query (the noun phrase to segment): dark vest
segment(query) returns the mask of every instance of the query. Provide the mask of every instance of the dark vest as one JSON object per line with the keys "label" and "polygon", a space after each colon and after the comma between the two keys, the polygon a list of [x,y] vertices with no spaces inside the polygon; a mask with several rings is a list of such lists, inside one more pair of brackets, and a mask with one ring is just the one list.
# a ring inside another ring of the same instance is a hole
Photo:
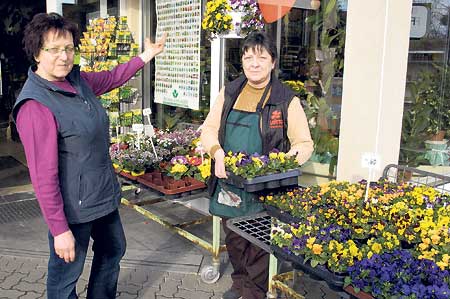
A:
{"label": "dark vest", "polygon": [[76,90],[77,94],[61,90],[57,86],[35,74],[30,67],[28,74],[28,78],[13,108],[13,116],[15,121],[21,105],[30,99],[36,100],[47,107],[53,114],[56,120],[58,129],[58,150],[59,182],[64,204],[64,212],[69,223],[84,223],[97,219],[110,213],[118,208],[121,196],[120,187],[114,172],[109,154],[109,119],[105,109],[101,105],[92,90],[80,76],[79,67],[75,67],[66,78]]}
{"label": "dark vest", "polygon": [[[272,149],[277,149],[286,153],[290,148],[290,143],[287,134],[287,126],[288,108],[290,103],[296,94],[286,87],[272,74],[272,84],[270,96],[265,106],[259,111],[261,119],[262,154],[268,154]],[[219,143],[223,149],[224,143],[226,120],[238,97],[247,82],[247,78],[243,75],[225,86],[224,101],[221,118],[221,122],[218,134]],[[211,197],[214,192],[217,183],[217,179],[214,174],[214,159],[211,166],[211,176],[208,182],[208,191]]]}

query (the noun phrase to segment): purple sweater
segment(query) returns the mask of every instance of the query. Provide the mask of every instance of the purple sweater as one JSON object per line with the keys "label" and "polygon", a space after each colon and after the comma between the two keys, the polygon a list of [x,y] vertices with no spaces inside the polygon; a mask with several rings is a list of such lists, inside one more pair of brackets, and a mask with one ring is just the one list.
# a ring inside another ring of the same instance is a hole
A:
{"label": "purple sweater", "polygon": [[[62,196],[60,191],[58,173],[58,145],[57,138],[58,134],[57,127],[58,125],[51,111],[45,105],[33,100],[28,100],[20,109],[17,116],[17,128],[24,148],[32,184],[43,215],[46,222],[52,235],[56,236],[69,230],[68,223],[64,213]],[[93,72],[81,72],[81,76],[92,89],[94,93],[98,96],[124,84],[140,69],[146,64],[138,57],[135,57],[127,63],[119,65],[111,71]],[[54,81],[53,83],[62,89],[76,94],[76,90],[66,81]]]}

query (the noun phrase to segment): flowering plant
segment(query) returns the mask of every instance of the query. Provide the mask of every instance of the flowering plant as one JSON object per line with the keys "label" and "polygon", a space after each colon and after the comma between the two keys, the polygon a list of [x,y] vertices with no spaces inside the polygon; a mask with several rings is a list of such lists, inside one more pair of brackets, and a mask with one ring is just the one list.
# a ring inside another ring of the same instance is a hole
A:
{"label": "flowering plant", "polygon": [[134,174],[143,174],[146,167],[154,163],[155,163],[156,158],[152,152],[148,151],[139,150],[134,148],[128,148],[124,150],[119,150],[115,147],[112,147],[110,151],[111,158],[116,168],[117,168],[126,172],[131,172]]}
{"label": "flowering plant", "polygon": [[209,0],[206,5],[206,11],[203,18],[202,23],[202,29],[206,31],[210,34],[212,38],[218,35],[226,33],[233,29],[232,18],[229,13],[231,12],[231,8],[227,0]]}
{"label": "flowering plant", "polygon": [[270,173],[281,172],[300,167],[294,156],[287,156],[286,153],[274,150],[269,153],[268,156],[256,153],[249,155],[244,152],[240,152],[234,153],[230,151],[227,154],[224,159],[226,170],[230,171],[236,175],[249,179]]}
{"label": "flowering plant", "polygon": [[234,11],[238,11],[242,13],[241,23],[235,24],[239,29],[239,35],[246,35],[253,31],[260,30],[264,28],[264,24],[261,12],[258,5],[256,0],[230,0],[231,7]]}
{"label": "flowering plant", "polygon": [[427,260],[418,260],[407,250],[396,250],[391,253],[375,254],[370,258],[365,258],[348,268],[349,276],[345,280],[345,285],[352,285],[357,293],[360,290],[370,293],[375,297],[380,299],[401,298],[431,298],[440,299],[449,298],[450,294],[449,282],[450,284],[449,272],[446,270],[441,270],[433,261]]}
{"label": "flowering plant", "polygon": [[168,175],[174,177],[174,178],[179,180],[180,179],[184,176],[188,175],[189,168],[188,161],[185,156],[176,156],[171,159],[169,164],[167,167],[168,171]]}
{"label": "flowering plant", "polygon": [[176,179],[180,179],[187,176],[193,177],[198,180],[204,182],[210,176],[211,170],[211,162],[209,158],[203,159],[197,156],[191,156],[188,155],[184,156],[176,156],[171,159],[169,164],[167,165],[168,175],[173,177]]}
{"label": "flowering plant", "polygon": [[196,170],[194,173],[194,178],[202,182],[206,182],[206,180],[210,177],[211,173],[211,159],[207,158],[205,159],[198,165],[196,165]]}
{"label": "flowering plant", "polygon": [[186,155],[193,151],[195,147],[195,142],[198,138],[201,133],[192,129],[188,128],[188,129],[172,131],[158,131],[155,137],[155,145],[162,148],[167,150],[170,153],[162,158],[168,160],[172,157],[182,155]]}

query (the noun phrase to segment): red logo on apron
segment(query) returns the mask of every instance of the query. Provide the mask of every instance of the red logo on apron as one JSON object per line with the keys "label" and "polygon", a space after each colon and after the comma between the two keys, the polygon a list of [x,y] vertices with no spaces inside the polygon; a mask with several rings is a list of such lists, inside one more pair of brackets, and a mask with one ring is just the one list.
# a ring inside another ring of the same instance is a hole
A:
{"label": "red logo on apron", "polygon": [[272,112],[270,118],[269,128],[274,129],[284,128],[283,127],[283,123],[282,114],[280,110],[276,110]]}

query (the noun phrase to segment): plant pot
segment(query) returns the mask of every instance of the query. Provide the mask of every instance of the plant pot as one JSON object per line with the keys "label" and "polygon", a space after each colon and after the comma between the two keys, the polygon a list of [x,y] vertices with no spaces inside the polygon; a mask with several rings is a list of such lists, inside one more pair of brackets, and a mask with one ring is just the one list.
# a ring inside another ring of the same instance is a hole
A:
{"label": "plant pot", "polygon": [[[174,190],[185,187],[185,182],[182,180],[176,180],[172,178],[168,178],[168,179],[164,184],[165,189]],[[169,180],[170,179],[172,180]]]}
{"label": "plant pot", "polygon": [[145,172],[144,170],[137,172],[131,171],[131,175],[133,176],[137,176],[135,177],[143,175]]}
{"label": "plant pot", "polygon": [[446,131],[444,130],[440,130],[439,132],[435,134],[430,136],[430,140],[433,141],[442,141],[444,139]]}
{"label": "plant pot", "polygon": [[408,170],[403,170],[405,171],[400,171],[397,175],[397,182],[402,183],[410,181],[412,177],[412,171]]}

